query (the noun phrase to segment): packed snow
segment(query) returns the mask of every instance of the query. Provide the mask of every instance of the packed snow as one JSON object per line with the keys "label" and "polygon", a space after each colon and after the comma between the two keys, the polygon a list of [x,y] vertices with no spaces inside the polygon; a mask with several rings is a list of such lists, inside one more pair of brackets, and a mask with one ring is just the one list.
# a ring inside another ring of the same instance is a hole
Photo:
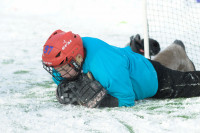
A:
{"label": "packed snow", "polygon": [[123,47],[129,42],[129,37],[138,33],[142,35],[143,31],[142,2],[138,0],[54,0],[2,0],[0,6],[0,132],[10,133],[37,132],[57,132],[74,133],[78,132],[85,133],[95,132],[106,133],[150,133],[185,132],[198,133],[200,130],[200,97],[190,98],[186,98],[158,100],[148,99],[137,101],[135,107],[130,107],[94,109],[89,109],[81,106],[65,105],[59,104],[55,96],[55,92],[56,86],[52,80],[50,75],[43,69],[41,59],[43,46],[50,34],[57,29],[61,29],[65,31],[72,31],[81,35],[95,37],[99,38],[114,46]]}

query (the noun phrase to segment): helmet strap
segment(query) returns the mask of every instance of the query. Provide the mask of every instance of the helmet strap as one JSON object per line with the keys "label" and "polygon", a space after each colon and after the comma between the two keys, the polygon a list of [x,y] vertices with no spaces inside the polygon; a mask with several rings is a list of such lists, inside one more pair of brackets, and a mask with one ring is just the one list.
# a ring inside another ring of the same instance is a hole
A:
{"label": "helmet strap", "polygon": [[80,65],[73,59],[71,59],[69,63],[70,63],[70,65],[74,68],[76,72],[79,72],[81,69],[81,65]]}

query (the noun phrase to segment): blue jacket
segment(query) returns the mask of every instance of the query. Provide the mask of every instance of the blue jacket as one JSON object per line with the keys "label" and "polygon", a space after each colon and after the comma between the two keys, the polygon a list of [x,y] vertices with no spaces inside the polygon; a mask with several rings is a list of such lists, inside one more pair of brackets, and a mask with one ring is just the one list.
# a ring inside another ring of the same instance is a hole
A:
{"label": "blue jacket", "polygon": [[143,56],[139,54],[133,52],[129,46],[124,48],[120,48],[112,46],[101,40],[96,38],[86,37],[82,37],[83,45],[86,50],[86,57],[83,66],[83,72],[86,73],[89,71],[93,74],[94,78],[100,82],[103,87],[107,90],[109,94],[117,98],[119,102],[119,106],[133,106],[135,100],[138,100],[154,96],[156,94],[158,87],[158,83],[157,74],[152,64]]}

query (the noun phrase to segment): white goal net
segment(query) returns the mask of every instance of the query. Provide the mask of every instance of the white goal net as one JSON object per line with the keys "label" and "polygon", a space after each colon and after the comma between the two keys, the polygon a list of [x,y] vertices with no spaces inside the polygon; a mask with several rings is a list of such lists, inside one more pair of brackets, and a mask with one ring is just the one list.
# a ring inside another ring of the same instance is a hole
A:
{"label": "white goal net", "polygon": [[147,11],[148,29],[148,33],[150,38],[154,38],[155,39],[160,43],[161,49],[161,50],[171,44],[174,40],[179,39],[177,40],[182,40],[185,45],[187,54],[188,54],[189,58],[193,61],[195,66],[197,70],[200,70],[200,0],[147,0]]}

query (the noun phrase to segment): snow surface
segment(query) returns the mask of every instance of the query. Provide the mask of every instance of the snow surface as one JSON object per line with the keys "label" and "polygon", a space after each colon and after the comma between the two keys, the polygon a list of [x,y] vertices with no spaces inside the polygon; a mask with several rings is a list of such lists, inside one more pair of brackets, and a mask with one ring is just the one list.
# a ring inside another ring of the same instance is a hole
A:
{"label": "snow surface", "polygon": [[142,25],[142,12],[141,1],[137,0],[56,0],[1,0],[0,3],[0,132],[12,133],[35,132],[59,132],[72,133],[78,132],[85,133],[89,132],[116,133],[148,133],[187,132],[197,133],[200,132],[200,97],[192,98],[167,100],[158,100],[148,99],[135,102],[136,106],[132,107],[93,109],[88,109],[80,106],[64,105],[59,104],[55,97],[55,90],[56,86],[53,82],[50,76],[42,67],[41,58],[42,52],[42,48],[46,40],[54,30],[59,29],[66,31],[70,30],[83,36],[87,36],[98,37],[112,45],[123,47],[128,43],[130,35],[143,32]]}

